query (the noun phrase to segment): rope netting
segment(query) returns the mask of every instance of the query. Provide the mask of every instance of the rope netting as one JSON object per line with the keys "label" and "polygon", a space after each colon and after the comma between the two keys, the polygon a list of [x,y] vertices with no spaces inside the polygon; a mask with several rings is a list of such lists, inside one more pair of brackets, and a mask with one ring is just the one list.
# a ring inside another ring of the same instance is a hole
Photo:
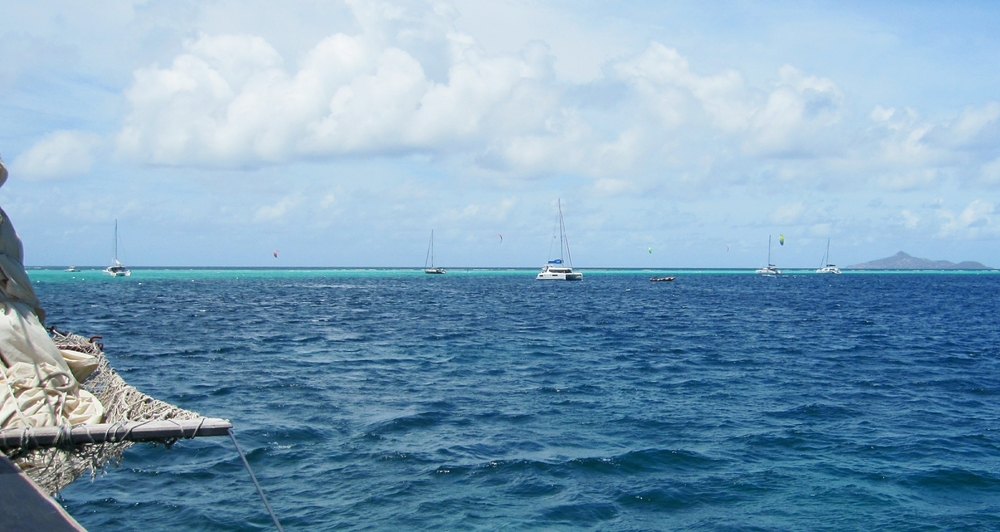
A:
{"label": "rope netting", "polygon": [[[110,365],[96,337],[88,338],[70,333],[63,333],[52,329],[53,341],[59,349],[85,353],[95,356],[98,361],[97,368],[80,386],[96,396],[104,408],[103,423],[119,423],[155,420],[184,420],[201,418],[198,414],[153,398],[128,385]],[[8,453],[8,457],[42,488],[51,494],[55,494],[90,469],[92,478],[110,463],[117,465],[132,442],[123,441],[111,443],[79,445]]]}

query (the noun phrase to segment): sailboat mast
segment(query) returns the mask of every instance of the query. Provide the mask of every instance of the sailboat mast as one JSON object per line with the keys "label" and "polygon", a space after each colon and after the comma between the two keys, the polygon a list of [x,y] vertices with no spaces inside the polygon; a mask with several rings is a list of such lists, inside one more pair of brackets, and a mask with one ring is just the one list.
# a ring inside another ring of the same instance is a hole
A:
{"label": "sailboat mast", "polygon": [[828,238],[828,244],[826,252],[826,256],[825,260],[826,264],[829,264],[829,252],[830,242],[830,238]]}
{"label": "sailboat mast", "polygon": [[117,255],[118,253],[118,222],[116,218],[115,222],[114,241],[114,260],[116,264],[118,261]]}
{"label": "sailboat mast", "polygon": [[565,233],[563,216],[561,210],[561,199],[558,199],[557,202],[558,206],[559,220],[560,244],[560,262],[563,263],[564,261],[564,255],[563,251],[564,245],[564,235]]}
{"label": "sailboat mast", "polygon": [[431,237],[431,244],[430,248],[431,250],[431,268],[434,268],[434,232],[432,228]]}
{"label": "sailboat mast", "polygon": [[563,249],[565,246],[565,259],[568,259],[568,263],[571,269],[573,266],[572,255],[565,229],[564,219],[561,210],[561,198],[559,201],[559,216],[560,238],[560,260],[564,260],[563,253]]}
{"label": "sailboat mast", "polygon": [[767,262],[770,267],[771,261],[770,263],[771,257],[770,259],[771,249],[771,235],[769,235],[768,253],[768,257]]}

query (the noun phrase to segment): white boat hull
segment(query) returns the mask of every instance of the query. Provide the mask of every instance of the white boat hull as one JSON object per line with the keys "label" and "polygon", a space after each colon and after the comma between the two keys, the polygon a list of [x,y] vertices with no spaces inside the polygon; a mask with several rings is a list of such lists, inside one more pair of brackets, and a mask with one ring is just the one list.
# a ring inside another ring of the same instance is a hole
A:
{"label": "white boat hull", "polygon": [[536,276],[536,280],[574,281],[581,281],[584,275],[580,272],[573,272],[571,268],[560,267],[556,268],[547,266]]}
{"label": "white boat hull", "polygon": [[536,280],[548,280],[577,281],[582,280],[582,273],[562,274],[558,274],[540,273],[536,276]]}

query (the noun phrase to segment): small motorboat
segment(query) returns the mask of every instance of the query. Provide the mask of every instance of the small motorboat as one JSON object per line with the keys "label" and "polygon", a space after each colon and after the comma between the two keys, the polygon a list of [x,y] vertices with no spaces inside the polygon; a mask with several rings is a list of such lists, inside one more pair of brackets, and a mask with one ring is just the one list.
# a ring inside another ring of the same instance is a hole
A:
{"label": "small motorboat", "polygon": [[650,278],[651,283],[652,282],[667,282],[672,281],[676,278],[675,277],[670,276],[666,277],[656,277]]}

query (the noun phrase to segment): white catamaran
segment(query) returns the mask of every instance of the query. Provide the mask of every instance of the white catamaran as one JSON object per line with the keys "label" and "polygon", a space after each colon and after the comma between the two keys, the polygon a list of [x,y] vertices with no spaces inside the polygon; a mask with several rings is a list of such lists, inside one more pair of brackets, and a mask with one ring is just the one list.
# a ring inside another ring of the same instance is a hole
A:
{"label": "white catamaran", "polygon": [[765,276],[775,276],[781,274],[781,272],[775,265],[771,263],[771,237],[769,234],[768,245],[768,251],[767,266],[757,269],[755,273],[761,274]]}
{"label": "white catamaran", "polygon": [[[580,272],[574,272],[572,266],[572,259],[567,236],[566,235],[565,226],[561,209],[561,200],[558,201],[558,222],[559,228],[560,248],[559,252],[560,258],[548,261],[537,275],[535,280],[563,280],[567,281],[576,280],[582,280],[583,274]],[[569,267],[564,264],[564,258],[568,258],[569,262]]]}
{"label": "white catamaran", "polygon": [[841,271],[836,265],[829,263],[829,254],[830,240],[828,237],[828,243],[826,253],[822,262],[822,263],[826,265],[820,268],[816,270],[816,273],[822,273],[841,274]]}
{"label": "white catamaran", "polygon": [[126,276],[130,276],[131,274],[130,270],[121,263],[118,258],[118,223],[116,218],[115,224],[114,239],[114,256],[113,263],[103,271],[113,277]]}
{"label": "white catamaran", "polygon": [[[427,274],[445,274],[446,270],[441,267],[434,267],[434,257],[433,244],[434,240],[433,231],[432,229],[427,255],[425,258],[425,267],[424,272]],[[430,267],[428,267],[428,257],[430,262]]]}

